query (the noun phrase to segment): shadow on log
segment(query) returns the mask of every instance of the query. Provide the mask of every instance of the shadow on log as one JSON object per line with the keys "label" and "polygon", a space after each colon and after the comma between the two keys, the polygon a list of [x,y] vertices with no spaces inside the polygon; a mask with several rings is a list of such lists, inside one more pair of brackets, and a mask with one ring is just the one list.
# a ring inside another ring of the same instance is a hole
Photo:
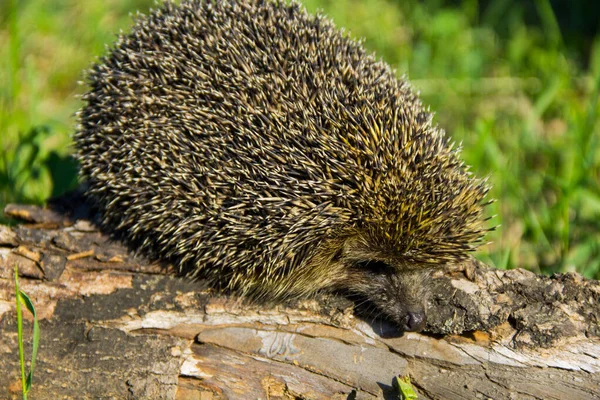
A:
{"label": "shadow on log", "polygon": [[600,399],[600,282],[587,280],[576,274],[560,274],[545,278],[523,270],[500,271],[489,268],[474,260],[438,274],[428,311],[429,319],[425,334],[409,333],[402,335],[385,322],[356,318],[351,302],[329,295],[277,306],[248,305],[235,298],[219,295],[199,283],[176,277],[172,267],[158,265],[130,253],[126,248],[99,232],[91,221],[86,208],[76,198],[74,207],[68,202],[56,203],[49,210],[32,206],[8,205],[4,213],[27,223],[12,227],[0,225],[0,371],[1,397],[20,398],[20,389],[13,275],[14,265],[19,266],[21,287],[34,301],[41,324],[41,342],[30,398],[237,399],[398,399],[392,385],[393,377],[409,375],[420,399]]}

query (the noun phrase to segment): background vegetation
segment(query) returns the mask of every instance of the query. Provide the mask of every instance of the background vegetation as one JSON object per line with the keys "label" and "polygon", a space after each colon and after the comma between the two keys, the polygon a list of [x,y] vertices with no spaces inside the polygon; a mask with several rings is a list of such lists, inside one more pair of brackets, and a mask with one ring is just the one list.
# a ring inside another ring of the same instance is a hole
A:
{"label": "background vegetation", "polygon": [[[320,8],[354,36],[366,38],[366,46],[395,66],[399,75],[407,74],[426,102],[437,112],[436,119],[457,141],[463,141],[464,157],[477,175],[488,176],[494,187],[492,195],[498,201],[487,210],[496,216],[491,223],[502,226],[488,237],[493,243],[480,251],[479,258],[500,268],[525,267],[537,272],[578,271],[586,276],[600,278],[600,157],[599,142],[600,38],[598,30],[600,7],[596,2],[492,0],[443,1],[439,0],[304,0],[310,12]],[[115,40],[115,33],[131,25],[130,11],[147,12],[153,0],[5,0],[0,3],[0,98],[0,208],[9,202],[42,203],[49,198],[77,185],[76,164],[70,159],[70,137],[75,125],[74,113],[81,106],[76,96],[86,88],[77,84],[86,68]]]}

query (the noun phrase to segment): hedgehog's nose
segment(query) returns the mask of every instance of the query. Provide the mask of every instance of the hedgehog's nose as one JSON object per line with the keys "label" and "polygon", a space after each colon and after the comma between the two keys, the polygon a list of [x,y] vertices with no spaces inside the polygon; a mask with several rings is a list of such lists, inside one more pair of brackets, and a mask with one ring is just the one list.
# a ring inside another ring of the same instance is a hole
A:
{"label": "hedgehog's nose", "polygon": [[404,331],[419,332],[424,328],[426,321],[426,316],[424,311],[417,311],[415,312],[408,312],[406,316],[403,321],[403,327]]}

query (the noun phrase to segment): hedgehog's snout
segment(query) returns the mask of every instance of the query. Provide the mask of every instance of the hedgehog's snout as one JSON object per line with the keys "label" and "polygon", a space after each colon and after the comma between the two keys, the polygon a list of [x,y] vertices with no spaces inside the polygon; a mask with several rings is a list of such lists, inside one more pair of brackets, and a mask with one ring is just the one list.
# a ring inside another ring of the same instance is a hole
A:
{"label": "hedgehog's snout", "polygon": [[356,262],[353,269],[354,274],[350,284],[351,291],[363,297],[370,304],[376,307],[380,313],[386,316],[404,331],[418,332],[424,329],[427,320],[425,308],[427,301],[430,284],[428,271],[418,268],[414,269],[398,268],[380,261]]}
{"label": "hedgehog's snout", "polygon": [[423,271],[417,270],[404,271],[391,274],[388,279],[388,284],[386,288],[391,294],[392,300],[387,312],[390,316],[400,327],[403,331],[418,332],[423,330],[427,321],[425,307],[429,292],[430,283],[429,281],[430,277],[428,271]]}
{"label": "hedgehog's snout", "polygon": [[[420,286],[421,285],[426,285],[426,282],[412,282],[409,284],[395,285],[392,287],[385,288],[389,291],[387,304],[378,304],[379,308],[405,332],[419,332],[423,330],[427,321],[425,306],[427,298],[427,286]],[[415,284],[419,286],[411,286]]]}
{"label": "hedgehog's snout", "polygon": [[425,326],[426,320],[426,315],[424,310],[420,310],[416,311],[408,311],[405,317],[402,318],[401,327],[403,331],[418,332],[422,331]]}

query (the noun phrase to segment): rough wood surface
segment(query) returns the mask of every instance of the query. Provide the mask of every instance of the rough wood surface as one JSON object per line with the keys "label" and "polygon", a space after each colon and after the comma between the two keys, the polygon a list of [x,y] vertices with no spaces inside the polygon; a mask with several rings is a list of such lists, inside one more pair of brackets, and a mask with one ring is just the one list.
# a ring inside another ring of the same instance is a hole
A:
{"label": "rough wood surface", "polygon": [[400,334],[384,322],[355,317],[352,302],[328,295],[296,303],[274,306],[247,305],[234,297],[219,296],[201,284],[177,277],[169,266],[162,266],[131,254],[126,248],[98,231],[88,217],[86,208],[55,204],[52,210],[28,206],[8,205],[5,212],[28,223],[11,227],[0,226],[0,366],[0,397],[17,398],[20,390],[13,276],[14,266],[18,264],[22,289],[33,299],[41,322],[41,344],[30,398],[233,399],[397,399],[391,382],[396,375],[409,375],[421,399],[600,399],[600,283],[571,274],[542,277],[523,270],[495,271],[473,261],[436,277],[426,334]]}

